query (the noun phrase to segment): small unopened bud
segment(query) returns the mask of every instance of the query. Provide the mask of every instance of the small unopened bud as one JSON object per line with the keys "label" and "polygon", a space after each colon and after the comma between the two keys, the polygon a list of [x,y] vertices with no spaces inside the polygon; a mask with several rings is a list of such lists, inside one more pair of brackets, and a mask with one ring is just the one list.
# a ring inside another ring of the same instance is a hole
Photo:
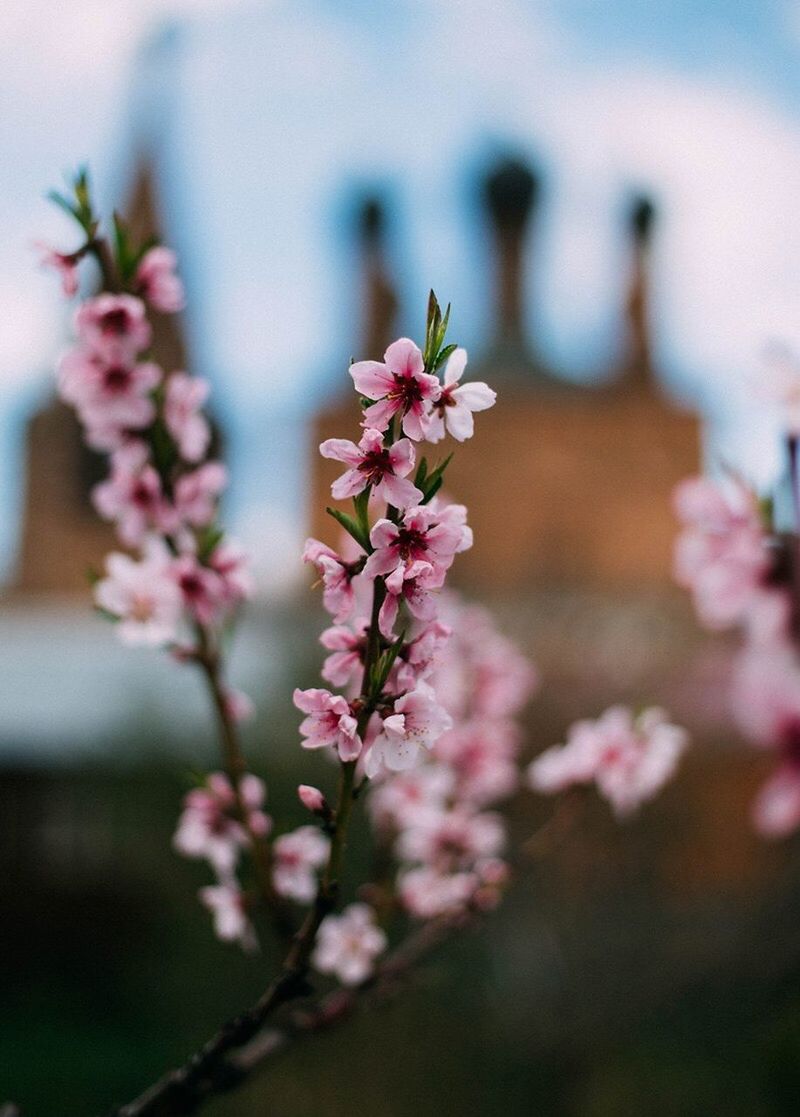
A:
{"label": "small unopened bud", "polygon": [[299,785],[298,790],[298,795],[301,802],[310,812],[320,815],[325,815],[330,812],[327,803],[323,794],[319,789],[309,785]]}
{"label": "small unopened bud", "polygon": [[255,714],[255,705],[248,695],[238,690],[231,689],[226,691],[224,698],[226,712],[229,718],[237,724],[251,720]]}

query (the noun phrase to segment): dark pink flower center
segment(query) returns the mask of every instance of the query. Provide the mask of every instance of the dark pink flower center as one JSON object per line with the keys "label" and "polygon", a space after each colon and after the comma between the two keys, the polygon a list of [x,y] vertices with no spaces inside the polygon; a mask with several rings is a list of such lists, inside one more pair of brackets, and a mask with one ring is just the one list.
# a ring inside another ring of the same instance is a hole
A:
{"label": "dark pink flower center", "polygon": [[424,398],[419,381],[413,376],[401,376],[394,374],[395,387],[387,394],[387,399],[400,403],[405,410],[409,410],[414,404],[423,402]]}
{"label": "dark pink flower center", "polygon": [[374,485],[378,484],[385,475],[394,473],[388,449],[382,449],[374,451],[367,452],[358,467],[358,471],[364,473],[369,484]]}
{"label": "dark pink flower center", "polygon": [[124,308],[117,308],[106,312],[100,318],[99,323],[102,333],[106,335],[119,336],[123,336],[128,332],[129,326],[129,314]]}
{"label": "dark pink flower center", "polygon": [[131,370],[123,366],[110,366],[105,369],[103,373],[103,384],[107,391],[114,393],[122,393],[126,391],[130,385],[132,376]]}
{"label": "dark pink flower center", "polygon": [[780,745],[785,760],[790,766],[800,768],[800,718],[796,717],[788,719],[781,728],[780,737]]}
{"label": "dark pink flower center", "polygon": [[151,488],[144,480],[140,479],[135,482],[131,492],[130,497],[133,504],[144,509],[148,509],[155,503],[155,494]]}
{"label": "dark pink flower center", "polygon": [[400,527],[395,545],[403,561],[410,561],[423,558],[427,552],[428,548],[424,533],[414,529],[409,529]]}

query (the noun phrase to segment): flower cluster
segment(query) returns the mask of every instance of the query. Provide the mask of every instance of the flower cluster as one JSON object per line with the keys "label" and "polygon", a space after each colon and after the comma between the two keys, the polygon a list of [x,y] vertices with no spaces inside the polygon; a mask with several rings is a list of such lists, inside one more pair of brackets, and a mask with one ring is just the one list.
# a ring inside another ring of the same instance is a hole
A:
{"label": "flower cluster", "polygon": [[656,708],[645,709],[637,718],[625,707],[612,707],[596,720],[581,720],[569,728],[566,744],[546,750],[533,761],[528,770],[529,783],[534,790],[548,794],[556,793],[574,786],[594,784],[601,795],[609,801],[617,817],[625,817],[635,812],[641,804],[653,798],[672,776],[688,743],[686,730],[669,723],[663,711]]}
{"label": "flower cluster", "polygon": [[[771,522],[771,502],[762,501],[740,480],[726,476],[721,482],[695,477],[682,482],[675,492],[675,508],[684,528],[676,545],[675,564],[676,579],[692,591],[699,620],[711,630],[738,626],[745,640],[733,669],[732,711],[738,726],[754,744],[776,752],[776,770],[760,791],[752,808],[756,829],[766,836],[781,837],[800,827],[800,660],[797,646],[796,613],[797,534],[778,534]],[[790,459],[796,462],[794,435],[789,435]],[[796,490],[797,477],[792,477],[790,486]]]}

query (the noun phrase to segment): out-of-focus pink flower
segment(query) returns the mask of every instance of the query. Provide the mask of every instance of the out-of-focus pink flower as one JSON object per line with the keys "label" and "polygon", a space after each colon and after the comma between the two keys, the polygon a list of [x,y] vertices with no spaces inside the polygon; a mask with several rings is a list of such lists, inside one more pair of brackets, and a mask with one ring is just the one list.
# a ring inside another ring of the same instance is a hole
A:
{"label": "out-of-focus pink flower", "polygon": [[755,800],[752,813],[754,826],[762,836],[770,838],[780,838],[788,836],[800,827],[800,764],[783,764],[769,778],[761,788]]}
{"label": "out-of-focus pink flower", "polygon": [[423,815],[416,824],[405,829],[399,834],[396,845],[398,855],[402,860],[434,866],[445,872],[471,868],[479,858],[494,857],[501,852],[505,843],[505,828],[499,815],[492,812],[476,812],[465,805],[459,804],[448,810]]}
{"label": "out-of-focus pink flower", "polygon": [[232,607],[252,597],[255,589],[254,583],[250,570],[250,556],[240,545],[227,538],[215,548],[208,559],[208,566],[219,576],[222,586],[223,594],[228,605]]}
{"label": "out-of-focus pink flower", "polygon": [[[223,773],[211,773],[203,787],[193,789],[184,797],[184,807],[172,842],[176,850],[186,857],[206,859],[221,877],[228,877],[235,868],[240,852],[248,843],[248,836],[236,814],[236,798],[229,779]],[[239,782],[239,793],[251,831],[260,836],[267,835],[271,826],[271,820],[262,810],[266,793],[263,781],[251,774],[246,774]]]}
{"label": "out-of-focus pink flower", "polygon": [[757,745],[767,748],[779,748],[783,742],[791,739],[795,727],[800,725],[800,660],[788,639],[762,645],[751,644],[740,653],[734,665],[731,695],[732,710],[736,723],[745,735]]}
{"label": "out-of-focus pink flower", "polygon": [[413,444],[406,438],[401,438],[390,446],[384,446],[384,437],[382,431],[367,428],[358,445],[346,439],[328,439],[319,446],[323,457],[343,462],[350,468],[332,484],[331,491],[334,499],[345,499],[356,496],[371,485],[376,498],[399,508],[405,508],[418,503],[424,495],[406,477],[414,468],[415,456]]}
{"label": "out-of-focus pink flower", "polygon": [[335,747],[342,761],[351,761],[358,757],[362,748],[362,742],[357,730],[357,722],[346,699],[341,696],[332,694],[324,689],[313,688],[305,690],[295,689],[293,699],[295,706],[308,715],[300,725],[300,734],[306,738],[302,743],[304,748],[315,749],[330,746]]}
{"label": "out-of-focus pink flower", "polygon": [[216,885],[202,888],[199,892],[199,898],[212,914],[215,934],[223,942],[239,942],[243,950],[249,953],[254,952],[258,947],[254,931],[247,914],[247,905],[246,898],[235,882],[226,882]]}
{"label": "out-of-focus pink flower", "polygon": [[441,734],[452,727],[452,718],[440,705],[433,690],[423,682],[419,684],[415,690],[403,695],[394,702],[392,713],[383,719],[380,729],[365,757],[365,772],[371,779],[384,767],[392,771],[400,771],[413,767],[417,762],[422,750],[429,750]]}
{"label": "out-of-focus pink flower", "polygon": [[345,561],[337,552],[318,540],[311,538],[306,541],[302,557],[303,561],[314,565],[323,583],[323,603],[325,608],[333,618],[336,624],[341,624],[351,615],[355,602],[352,582],[354,574],[353,565]]}
{"label": "out-of-focus pink flower", "polygon": [[83,424],[92,429],[114,432],[110,440],[112,447],[126,430],[139,430],[150,425],[155,417],[155,407],[151,394],[162,380],[162,370],[152,362],[139,363],[122,361],[110,362],[100,355],[82,347],[77,347],[68,351],[60,361],[58,373],[59,394],[64,401],[75,407]]}
{"label": "out-of-focus pink flower", "polygon": [[241,690],[228,688],[224,693],[225,711],[234,723],[241,724],[250,721],[254,718],[256,710],[253,700]]}
{"label": "out-of-focus pink flower", "polygon": [[277,894],[301,903],[308,903],[314,898],[317,887],[317,870],[323,866],[328,856],[330,841],[317,827],[306,825],[277,838],[273,845],[273,882]]}
{"label": "out-of-focus pink flower", "polygon": [[434,746],[434,755],[437,760],[449,766],[457,779],[459,798],[467,803],[482,806],[506,797],[516,790],[519,777],[517,759],[519,744],[519,732],[515,724],[508,719],[489,720],[471,718],[462,724],[457,724],[447,733],[442,735]]}
{"label": "out-of-focus pink flower", "polygon": [[68,298],[74,297],[79,287],[78,259],[75,253],[63,253],[48,245],[38,241],[35,246],[41,253],[40,263],[43,267],[52,268],[58,273],[61,283],[63,294]]}
{"label": "out-of-focus pink flower", "polygon": [[174,372],[167,378],[164,408],[164,420],[168,430],[177,444],[181,457],[189,463],[199,462],[207,451],[211,438],[210,426],[202,410],[210,391],[209,382],[182,372]]}
{"label": "out-of-focus pink flower", "polygon": [[162,491],[159,475],[149,461],[147,448],[141,443],[133,442],[122,447],[112,458],[110,477],[93,488],[92,501],[100,515],[116,524],[121,541],[130,546],[139,546],[148,532],[169,533],[176,527],[174,512]]}
{"label": "out-of-focus pink flower", "polygon": [[401,565],[417,561],[426,561],[438,572],[446,572],[452,564],[455,554],[472,543],[471,530],[458,521],[457,513],[441,511],[428,505],[408,509],[399,525],[388,519],[379,519],[370,531],[370,541],[375,549],[365,563],[364,574],[369,578],[390,574]]}
{"label": "out-of-focus pink flower", "polygon": [[425,423],[432,403],[439,397],[441,387],[437,377],[425,373],[423,355],[414,342],[407,338],[401,338],[388,347],[384,356],[384,362],[364,361],[351,364],[350,372],[357,390],[363,396],[378,401],[367,408],[364,413],[366,426],[382,431],[386,430],[394,416],[398,414],[402,417],[402,431],[410,438],[419,441],[425,436]]}
{"label": "out-of-focus pink flower", "polygon": [[181,592],[185,606],[190,613],[200,624],[210,625],[219,619],[227,604],[221,579],[213,570],[201,564],[193,554],[184,554],[176,558],[171,565],[171,572]]}
{"label": "out-of-focus pink flower", "polygon": [[365,904],[356,903],[349,905],[340,915],[327,916],[320,926],[311,962],[320,973],[335,975],[345,986],[358,985],[373,973],[375,959],[386,949],[387,939],[383,931],[375,925],[373,910]]}
{"label": "out-of-focus pink flower", "polygon": [[385,579],[387,593],[380,610],[379,619],[380,630],[387,639],[392,639],[400,602],[404,601],[411,615],[422,621],[433,621],[436,616],[436,592],[443,586],[446,572],[426,561],[415,560],[408,563],[401,562]]}
{"label": "out-of-focus pink flower", "polygon": [[360,682],[360,676],[363,671],[363,661],[366,644],[366,632],[369,622],[361,618],[352,628],[340,625],[330,627],[321,633],[320,642],[323,647],[332,653],[326,657],[321,672],[323,678],[335,687],[346,687],[351,683]]}
{"label": "out-of-focus pink flower", "polygon": [[400,831],[417,825],[432,813],[438,817],[445,808],[445,804],[455,787],[455,779],[451,769],[435,764],[425,764],[403,772],[391,773],[372,788],[368,801],[371,818],[377,827]]}
{"label": "out-of-focus pink flower", "polygon": [[466,367],[467,355],[465,348],[457,348],[450,356],[445,369],[443,387],[425,424],[425,439],[435,445],[445,437],[445,428],[457,441],[462,442],[472,437],[474,430],[473,412],[483,411],[493,406],[496,401],[496,393],[484,382],[471,382],[463,385],[459,383]]}
{"label": "out-of-focus pink flower", "polygon": [[614,706],[595,721],[586,720],[575,723],[568,732],[566,744],[547,750],[534,760],[528,770],[530,784],[536,790],[546,793],[558,792],[572,785],[595,782],[599,791],[612,805],[619,817],[631,814],[643,803],[653,798],[674,773],[688,742],[686,731],[669,723],[664,712],[654,708],[646,710],[635,720],[630,710]]}
{"label": "out-of-focus pink flower", "polygon": [[[390,678],[391,687],[396,692],[413,690],[418,682],[427,679],[437,666],[438,657],[452,635],[452,627],[437,620],[426,626],[406,643],[394,665]],[[442,703],[447,707],[447,701]]]}
{"label": "out-of-focus pink flower", "polygon": [[298,796],[303,806],[312,813],[320,813],[325,811],[326,805],[326,800],[322,792],[317,788],[310,785],[299,785],[298,790]]}
{"label": "out-of-focus pink flower", "polygon": [[147,251],[142,258],[135,273],[134,282],[138,294],[148,302],[154,309],[163,313],[177,313],[185,307],[184,285],[176,273],[177,260],[175,253],[169,248],[162,246],[155,246]]}
{"label": "out-of-focus pink flower", "polygon": [[755,596],[761,589],[768,573],[770,560],[756,498],[744,485],[729,477],[724,486],[702,477],[686,479],[675,490],[674,499],[675,511],[685,527],[676,544],[673,575],[679,584],[691,590],[699,617],[709,628],[719,629],[744,621]]}
{"label": "out-of-focus pink flower", "polygon": [[426,920],[457,912],[467,907],[480,883],[479,878],[471,870],[448,873],[426,866],[418,866],[401,872],[398,877],[398,890],[401,902],[407,911],[416,918]]}
{"label": "out-of-focus pink flower", "polygon": [[169,573],[167,561],[162,557],[149,556],[139,561],[121,553],[111,553],[106,560],[106,576],[97,583],[94,589],[94,597],[98,606],[119,619],[116,630],[119,637],[125,644],[155,647],[164,645],[175,639],[181,615],[181,594]]}
{"label": "out-of-focus pink flower", "polygon": [[175,510],[180,521],[195,527],[206,527],[215,520],[218,499],[227,484],[227,470],[220,462],[211,461],[181,476],[175,484],[174,497]]}
{"label": "out-of-focus pink flower", "polygon": [[76,333],[85,346],[112,363],[130,363],[150,345],[152,330],[147,319],[143,302],[134,296],[123,294],[102,293],[83,302],[77,311],[75,321]]}

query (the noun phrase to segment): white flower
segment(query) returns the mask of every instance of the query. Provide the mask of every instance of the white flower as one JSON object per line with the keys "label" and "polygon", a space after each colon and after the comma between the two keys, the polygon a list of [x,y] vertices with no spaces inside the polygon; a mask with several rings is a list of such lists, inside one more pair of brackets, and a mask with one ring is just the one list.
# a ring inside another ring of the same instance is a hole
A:
{"label": "white flower", "polygon": [[228,942],[238,941],[245,951],[251,952],[257,949],[257,942],[253,928],[247,916],[244,895],[235,883],[228,882],[202,888],[199,893],[200,900],[212,913],[215,933],[220,940]]}
{"label": "white flower", "polygon": [[182,610],[182,599],[180,589],[170,575],[164,558],[159,552],[152,552],[139,562],[122,553],[111,553],[106,560],[107,576],[96,584],[94,595],[98,606],[118,618],[117,632],[122,642],[132,646],[162,646],[172,641],[175,637]]}
{"label": "white flower", "polygon": [[317,885],[316,870],[322,866],[327,858],[330,844],[329,839],[314,826],[305,825],[276,839],[273,848],[274,863],[273,880],[276,893],[301,903],[308,903],[314,898]]}
{"label": "white flower", "polygon": [[382,727],[365,758],[365,772],[371,779],[384,766],[391,771],[400,771],[413,767],[417,762],[421,751],[431,748],[437,739],[452,727],[452,719],[438,702],[432,688],[424,683],[419,683],[416,689],[395,700],[394,712],[383,720]]}
{"label": "white flower", "polygon": [[321,923],[312,960],[313,965],[319,972],[334,975],[346,986],[358,985],[369,977],[373,971],[375,958],[385,950],[387,943],[386,935],[374,922],[374,911],[363,903],[353,903],[338,916],[330,915]]}
{"label": "white flower", "polygon": [[456,348],[446,364],[442,392],[433,404],[431,413],[425,424],[425,439],[432,443],[439,443],[445,436],[445,429],[458,441],[464,441],[474,434],[473,412],[485,410],[493,406],[496,400],[496,393],[484,382],[472,382],[463,385],[459,384],[467,363],[466,349]]}

